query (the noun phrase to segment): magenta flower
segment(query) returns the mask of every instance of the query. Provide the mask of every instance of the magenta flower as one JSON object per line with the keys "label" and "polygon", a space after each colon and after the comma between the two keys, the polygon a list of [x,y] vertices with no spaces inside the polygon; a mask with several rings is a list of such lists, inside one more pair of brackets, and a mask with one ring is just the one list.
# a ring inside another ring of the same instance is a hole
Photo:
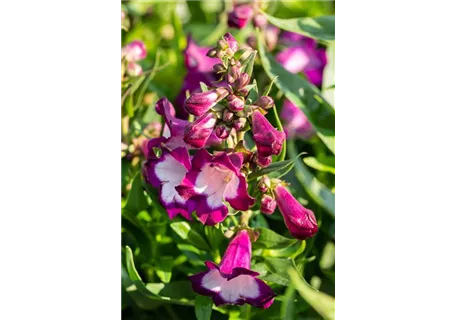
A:
{"label": "magenta flower", "polygon": [[196,213],[202,223],[206,225],[214,225],[224,220],[228,213],[228,209],[224,203],[226,201],[236,210],[246,210],[255,203],[255,199],[250,196],[247,191],[247,183],[244,174],[240,171],[243,161],[243,155],[239,153],[228,154],[224,152],[214,155],[209,154],[206,149],[199,149],[193,157],[191,170],[187,174],[181,185],[175,188],[184,199],[191,199],[195,201],[196,205]]}
{"label": "magenta flower", "polygon": [[269,215],[273,213],[275,213],[274,212],[276,208],[276,202],[272,197],[268,195],[264,195],[261,200],[261,205],[260,210],[261,212]]}
{"label": "magenta flower", "polygon": [[281,151],[283,142],[286,138],[285,133],[277,130],[273,127],[260,111],[255,110],[252,116],[252,127],[253,139],[257,147],[258,153],[262,158],[266,158],[272,155],[278,155]]}
{"label": "magenta flower", "polygon": [[287,99],[285,99],[280,114],[280,116],[283,121],[284,129],[288,139],[296,138],[308,139],[313,136],[315,132],[312,125],[302,110],[290,101]]}
{"label": "magenta flower", "polygon": [[286,225],[292,236],[298,239],[303,240],[314,236],[318,230],[317,222],[314,213],[310,210],[301,205],[285,187],[278,185],[274,190],[278,207],[283,216]]}
{"label": "magenta flower", "polygon": [[138,40],[135,40],[128,44],[123,48],[122,49],[122,57],[125,57],[126,61],[131,62],[135,62],[141,60],[145,58],[147,54],[145,46],[143,42]]}
{"label": "magenta flower", "polygon": [[309,38],[289,32],[285,32],[282,38],[285,43],[290,43],[290,47],[280,52],[276,57],[277,61],[287,70],[292,73],[296,73],[303,72],[309,81],[319,87],[322,83],[323,71],[327,61],[325,49],[319,48],[317,46],[317,42],[313,39]]}
{"label": "magenta flower", "polygon": [[189,113],[197,116],[201,116],[205,113],[211,108],[221,99],[222,99],[228,95],[228,91],[223,88],[217,88],[217,89],[204,92],[194,93],[185,101],[184,107]]}
{"label": "magenta flower", "polygon": [[178,147],[188,147],[184,141],[184,135],[185,129],[188,124],[188,121],[176,118],[176,112],[173,106],[168,99],[164,97],[157,101],[155,108],[157,113],[163,116],[165,120],[166,125],[164,128],[163,135],[166,139],[165,144],[167,148],[174,149]]}
{"label": "magenta flower", "polygon": [[206,265],[209,270],[188,277],[192,283],[193,290],[199,294],[212,297],[213,301],[217,306],[227,304],[242,305],[246,303],[261,308],[269,308],[272,304],[276,295],[268,285],[261,280],[256,278],[260,273],[250,270],[251,264],[251,243],[247,230],[240,230],[230,243],[219,266],[210,261],[206,261]]}
{"label": "magenta flower", "polygon": [[184,59],[187,72],[181,90],[176,98],[175,102],[178,107],[178,117],[184,118],[188,115],[186,110],[183,109],[186,98],[186,92],[187,90],[190,94],[201,91],[200,86],[200,81],[209,86],[213,81],[217,80],[215,72],[213,70],[214,65],[220,63],[220,59],[207,57],[206,55],[210,49],[209,47],[200,47],[194,42],[190,36],[187,36],[187,46],[184,51]]}
{"label": "magenta flower", "polygon": [[188,124],[185,129],[184,136],[184,141],[189,145],[195,148],[200,148],[204,147],[208,139],[211,135],[216,124],[217,116],[212,112],[207,112],[206,114],[200,117],[193,122]]}
{"label": "magenta flower", "polygon": [[[161,143],[165,142],[166,138],[162,137],[149,140],[147,147],[148,151],[148,158],[143,167],[143,175],[146,182],[159,189],[159,198],[160,202],[167,212],[171,220],[178,214],[191,221],[191,212],[195,209],[192,205],[192,201],[187,201],[178,194],[175,187],[180,184],[191,167],[188,151],[185,147],[179,147],[171,151],[161,147]],[[162,153],[159,158],[155,154],[153,148],[160,148]]]}
{"label": "magenta flower", "polygon": [[235,28],[240,29],[244,28],[251,19],[252,18],[254,13],[253,9],[250,5],[246,4],[242,4],[244,5],[238,5],[234,7],[233,11],[230,12],[228,18],[228,26],[232,28]]}

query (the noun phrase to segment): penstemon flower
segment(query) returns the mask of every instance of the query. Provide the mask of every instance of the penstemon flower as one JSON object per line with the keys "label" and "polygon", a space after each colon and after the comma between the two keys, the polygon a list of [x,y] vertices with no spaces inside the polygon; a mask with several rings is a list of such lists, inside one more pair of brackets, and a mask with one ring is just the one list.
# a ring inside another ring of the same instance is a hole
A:
{"label": "penstemon flower", "polygon": [[251,242],[247,230],[241,230],[233,239],[227,248],[220,264],[218,265],[210,261],[206,261],[206,266],[210,270],[193,275],[189,277],[192,283],[193,290],[202,295],[211,296],[216,305],[230,304],[241,305],[247,303],[254,306],[262,308],[268,308],[272,305],[275,295],[271,288],[261,280],[256,278],[260,273],[250,270],[251,260]]}
{"label": "penstemon flower", "polygon": [[[190,43],[186,50],[199,52],[186,58],[187,70],[198,69],[205,70],[209,66],[218,79],[191,93],[182,105],[191,116],[188,120],[178,119],[173,105],[164,97],[156,103],[156,112],[163,116],[165,124],[162,136],[149,141],[145,152],[147,159],[143,166],[143,175],[147,183],[158,189],[159,200],[172,220],[178,214],[191,221],[193,212],[202,224],[212,226],[224,222],[229,214],[236,215],[238,211],[243,211],[241,221],[234,231],[238,232],[227,248],[220,265],[207,261],[208,270],[191,276],[193,288],[199,294],[211,296],[216,305],[227,304],[241,305],[247,303],[257,307],[267,308],[273,303],[275,294],[265,282],[256,278],[259,274],[250,270],[251,254],[248,220],[253,210],[269,215],[278,207],[292,236],[299,239],[311,238],[319,229],[313,212],[305,208],[282,186],[286,184],[278,179],[271,179],[265,174],[255,179],[249,178],[250,174],[269,166],[282,151],[286,136],[284,132],[277,130],[265,116],[276,105],[273,97],[267,95],[259,96],[257,89],[254,95],[249,94],[256,85],[250,74],[256,53],[248,47],[240,50],[237,42],[228,32],[217,43],[216,47],[207,49],[207,57],[202,58],[201,51]],[[256,146],[250,150],[246,146],[243,139],[248,133]],[[262,24],[261,18],[255,18],[255,24]]]}

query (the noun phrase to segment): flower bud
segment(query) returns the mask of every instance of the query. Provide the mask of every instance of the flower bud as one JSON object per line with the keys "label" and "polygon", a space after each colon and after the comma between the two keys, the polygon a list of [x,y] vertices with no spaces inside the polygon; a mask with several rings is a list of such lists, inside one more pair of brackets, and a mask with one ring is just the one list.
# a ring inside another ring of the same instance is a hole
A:
{"label": "flower bud", "polygon": [[217,117],[213,112],[208,112],[193,122],[188,124],[185,128],[184,135],[184,141],[191,146],[197,148],[202,148],[205,144],[212,132],[216,123]]}
{"label": "flower bud", "polygon": [[272,162],[272,156],[264,157],[258,155],[256,159],[256,162],[259,166],[264,168],[269,166]]}
{"label": "flower bud", "polygon": [[264,175],[260,180],[258,184],[258,188],[260,192],[264,193],[268,191],[271,186],[271,182],[268,176]]}
{"label": "flower bud", "polygon": [[274,106],[274,99],[268,96],[261,96],[261,97],[257,99],[254,103],[254,105],[258,106],[264,109],[265,110],[267,110]]}
{"label": "flower bud", "polygon": [[216,49],[212,49],[208,51],[207,56],[211,58],[213,58],[217,57],[218,53],[218,51]]}
{"label": "flower bud", "polygon": [[217,73],[225,72],[226,70],[224,65],[220,63],[219,64],[215,64],[213,67],[213,70]]}
{"label": "flower bud", "polygon": [[246,118],[237,118],[233,123],[233,128],[238,132],[242,130],[245,126],[246,120],[247,122]]}
{"label": "flower bud", "polygon": [[231,66],[229,69],[227,80],[230,83],[236,82],[234,81],[239,78],[241,74],[241,71],[239,67],[235,66]]}
{"label": "flower bud", "polygon": [[122,57],[125,57],[125,60],[129,62],[135,62],[143,59],[147,56],[147,52],[145,46],[143,42],[138,40],[135,40],[128,44],[123,48],[122,49]]}
{"label": "flower bud", "polygon": [[128,75],[134,77],[134,76],[138,76],[142,74],[142,67],[138,64],[133,62],[129,62],[127,66],[127,70],[126,70]]}
{"label": "flower bud", "polygon": [[230,49],[234,52],[238,51],[238,44],[236,40],[230,33],[226,33],[223,37],[223,38],[227,44]]}
{"label": "flower bud", "polygon": [[225,125],[223,124],[219,124],[221,125],[217,125],[215,129],[215,134],[216,134],[218,138],[223,139],[223,140],[229,137],[231,130],[231,128],[229,128]]}
{"label": "flower bud", "polygon": [[238,90],[242,89],[243,88],[247,85],[249,84],[250,80],[250,76],[246,73],[241,73],[239,77],[236,80],[234,84],[234,87]]}
{"label": "flower bud", "polygon": [[251,35],[247,37],[246,42],[250,47],[254,49],[257,48],[257,42],[256,37],[255,35]]}
{"label": "flower bud", "polygon": [[227,123],[231,122],[233,120],[234,114],[230,111],[226,109],[225,109],[223,113],[222,120]]}
{"label": "flower bud", "polygon": [[227,89],[221,88],[217,88],[217,89],[204,92],[197,93],[193,93],[185,102],[184,106],[187,111],[191,114],[198,116],[200,116],[205,113],[217,103],[221,99],[225,97],[228,93]]}
{"label": "flower bud", "polygon": [[259,156],[264,157],[268,157],[272,155],[277,155],[281,152],[283,143],[286,137],[284,132],[279,131],[274,128],[259,110],[255,110],[252,115],[252,127],[253,139],[257,147],[258,152]]}
{"label": "flower bud", "polygon": [[235,28],[240,29],[244,28],[252,17],[254,13],[253,8],[248,4],[244,4],[242,5],[238,5],[234,7],[233,11],[230,12],[228,18],[228,26],[232,28]]}
{"label": "flower bud", "polygon": [[276,202],[272,197],[268,195],[264,195],[261,200],[261,204],[260,211],[264,213],[269,215],[273,213],[275,213],[274,212],[276,208]]}
{"label": "flower bud", "polygon": [[318,230],[317,222],[314,213],[300,204],[286,188],[279,184],[274,191],[278,207],[284,218],[284,221],[292,236],[298,239],[303,240],[307,239],[315,235]]}
{"label": "flower bud", "polygon": [[229,95],[227,98],[228,103],[228,107],[231,111],[235,112],[243,110],[245,103],[243,99],[234,95]]}

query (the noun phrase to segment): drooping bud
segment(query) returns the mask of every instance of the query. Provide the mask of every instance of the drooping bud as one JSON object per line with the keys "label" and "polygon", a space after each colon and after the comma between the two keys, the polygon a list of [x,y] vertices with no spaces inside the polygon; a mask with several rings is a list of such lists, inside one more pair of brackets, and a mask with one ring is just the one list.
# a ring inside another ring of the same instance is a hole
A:
{"label": "drooping bud", "polygon": [[223,88],[217,88],[217,89],[204,92],[197,93],[193,93],[185,102],[184,106],[187,111],[191,114],[198,116],[200,116],[205,113],[217,103],[221,99],[222,99],[228,95],[228,91]]}
{"label": "drooping bud", "polygon": [[193,122],[188,124],[185,129],[184,136],[184,141],[188,144],[196,148],[202,148],[206,143],[213,130],[216,123],[217,117],[214,112],[208,112]]}
{"label": "drooping bud", "polygon": [[285,223],[292,236],[298,239],[303,240],[307,239],[315,235],[318,230],[317,222],[314,214],[312,210],[306,208],[300,204],[286,188],[279,184],[274,191],[278,207],[284,218]]}
{"label": "drooping bud", "polygon": [[272,155],[277,155],[281,152],[283,143],[286,137],[285,133],[277,130],[273,127],[260,111],[255,110],[252,115],[252,127],[253,139],[257,147],[258,152],[259,156],[264,157],[268,157]]}
{"label": "drooping bud", "polygon": [[269,215],[273,213],[275,213],[274,212],[276,208],[276,202],[271,196],[267,195],[263,195],[262,199],[261,200],[261,204],[260,211],[264,213]]}
{"label": "drooping bud", "polygon": [[230,95],[227,97],[228,107],[231,111],[235,112],[243,110],[245,104],[244,99],[239,97],[235,95]]}

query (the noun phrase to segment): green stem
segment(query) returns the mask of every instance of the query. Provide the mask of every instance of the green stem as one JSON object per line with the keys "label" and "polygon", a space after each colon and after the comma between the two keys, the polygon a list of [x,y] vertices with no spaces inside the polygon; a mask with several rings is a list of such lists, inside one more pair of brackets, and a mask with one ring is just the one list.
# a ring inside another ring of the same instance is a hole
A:
{"label": "green stem", "polygon": [[[284,130],[280,120],[279,116],[277,112],[276,106],[274,104],[273,110],[277,126],[280,131],[284,132]],[[282,150],[279,156],[278,161],[282,161],[285,159],[286,153],[286,139],[285,139],[282,146]]]}
{"label": "green stem", "polygon": [[245,306],[244,313],[244,319],[246,320],[250,320],[251,316],[251,306],[250,304],[246,304]]}

